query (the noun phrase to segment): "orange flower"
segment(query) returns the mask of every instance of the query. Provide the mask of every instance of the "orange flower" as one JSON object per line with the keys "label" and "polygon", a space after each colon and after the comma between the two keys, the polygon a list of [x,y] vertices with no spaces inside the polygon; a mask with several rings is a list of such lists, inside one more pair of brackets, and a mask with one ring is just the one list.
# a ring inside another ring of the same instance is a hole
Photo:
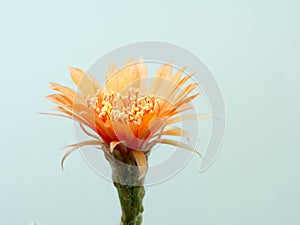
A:
{"label": "orange flower", "polygon": [[[72,79],[78,88],[78,92],[69,88],[56,83],[51,83],[51,88],[60,93],[47,96],[47,98],[58,105],[55,109],[61,113],[52,115],[65,117],[79,122],[83,131],[94,139],[67,146],[71,149],[63,156],[62,165],[67,156],[78,148],[88,145],[99,146],[108,153],[116,151],[122,151],[122,154],[132,154],[139,168],[141,177],[145,175],[147,168],[147,160],[146,153],[150,151],[153,146],[158,143],[171,145],[194,151],[193,147],[180,142],[169,139],[161,138],[168,135],[175,136],[181,136],[193,138],[191,134],[178,127],[172,125],[183,120],[198,119],[198,115],[188,114],[180,115],[180,113],[191,109],[193,107],[189,103],[201,93],[198,93],[190,96],[190,93],[198,87],[197,83],[186,84],[193,74],[183,76],[185,68],[179,70],[174,74],[172,73],[173,67],[171,64],[165,64],[159,68],[149,86],[147,84],[148,74],[145,62],[141,60],[135,62],[128,60],[123,67],[119,69],[115,64],[111,63],[106,75],[106,83],[105,88],[91,75],[84,72],[80,69],[74,68],[69,68]],[[89,132],[86,127],[90,128],[94,133]]]}

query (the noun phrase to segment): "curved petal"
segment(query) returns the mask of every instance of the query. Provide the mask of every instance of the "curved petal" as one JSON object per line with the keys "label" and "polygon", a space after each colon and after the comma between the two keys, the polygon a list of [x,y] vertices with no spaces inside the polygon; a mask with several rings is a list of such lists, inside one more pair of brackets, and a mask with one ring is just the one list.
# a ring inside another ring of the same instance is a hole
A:
{"label": "curved petal", "polygon": [[194,120],[201,119],[205,119],[210,118],[210,116],[206,114],[186,114],[179,116],[171,118],[172,119],[167,120],[166,124],[168,125],[183,121]]}
{"label": "curved petal", "polygon": [[110,152],[114,152],[113,151],[117,145],[121,143],[120,141],[114,141],[110,142]]}
{"label": "curved petal", "polygon": [[96,91],[95,87],[93,83],[89,77],[80,69],[71,67],[69,67],[70,74],[73,81],[77,86],[82,93],[86,95],[95,95]]}
{"label": "curved petal", "polygon": [[176,136],[180,136],[185,137],[189,139],[197,139],[197,137],[191,133],[185,130],[178,127],[170,126],[169,126],[164,129],[164,130],[159,132],[152,136],[155,137],[161,136],[163,135]]}
{"label": "curved petal", "polygon": [[188,150],[189,150],[195,153],[202,158],[202,155],[192,147],[183,143],[177,141],[166,139],[158,139],[151,142],[152,143],[156,143],[154,144],[158,143],[170,145],[182,148]]}
{"label": "curved petal", "polygon": [[86,146],[90,146],[101,145],[102,147],[102,142],[95,140],[87,140],[89,141],[85,141],[78,143],[66,146],[64,147],[67,148],[71,147],[72,148],[68,150],[65,154],[62,159],[61,164],[62,169],[64,169],[64,162],[67,157],[73,152],[80,148],[81,147]]}
{"label": "curved petal", "polygon": [[109,92],[113,91],[118,92],[119,92],[119,79],[118,79],[120,75],[120,71],[117,65],[113,62],[111,62],[108,67],[106,74],[106,90]]}
{"label": "curved petal", "polygon": [[61,85],[56,83],[50,82],[51,86],[49,87],[53,90],[61,92],[63,95],[71,101],[73,102],[76,95],[76,91],[72,89]]}
{"label": "curved petal", "polygon": [[168,95],[172,88],[173,87],[170,87],[171,80],[173,68],[172,64],[168,63],[166,63],[159,68],[156,73],[155,76],[152,81],[149,88],[149,93],[155,95],[157,95],[164,98],[167,98]]}
{"label": "curved petal", "polygon": [[146,156],[144,152],[140,151],[133,150],[132,152],[131,150],[131,152],[134,157],[140,172],[139,180],[145,177],[145,176],[147,172],[148,167],[147,160]]}
{"label": "curved petal", "polygon": [[139,88],[140,86],[140,74],[137,67],[137,63],[133,62],[132,58],[129,58],[125,63],[122,68],[120,73],[119,80],[119,91],[124,93],[124,91],[127,91],[130,87]]}
{"label": "curved petal", "polygon": [[67,107],[72,107],[72,103],[73,104],[68,98],[61,94],[51,94],[47,96],[46,97],[46,98],[54,103],[58,104],[59,105],[63,105]]}
{"label": "curved petal", "polygon": [[143,58],[140,58],[138,62],[137,60],[136,66],[139,74],[140,83],[139,87],[140,93],[140,95],[143,95],[147,90],[146,91],[147,87],[148,72],[146,64]]}

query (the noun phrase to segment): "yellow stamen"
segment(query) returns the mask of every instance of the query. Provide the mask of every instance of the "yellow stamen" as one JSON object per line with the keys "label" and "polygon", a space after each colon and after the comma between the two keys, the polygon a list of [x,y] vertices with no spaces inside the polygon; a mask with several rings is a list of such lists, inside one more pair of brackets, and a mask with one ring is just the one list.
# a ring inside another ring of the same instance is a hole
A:
{"label": "yellow stamen", "polygon": [[[153,113],[154,108],[157,102],[153,96],[139,96],[139,90],[136,88],[129,88],[128,94],[124,95],[112,91],[109,93],[103,93],[101,98],[101,92],[97,92],[97,96],[89,96],[87,102],[88,106],[95,111],[96,116],[104,121],[110,120],[117,121],[119,120],[128,123],[140,124],[144,116],[149,113]],[[123,105],[117,104],[119,98]],[[98,101],[101,100],[101,103]]]}

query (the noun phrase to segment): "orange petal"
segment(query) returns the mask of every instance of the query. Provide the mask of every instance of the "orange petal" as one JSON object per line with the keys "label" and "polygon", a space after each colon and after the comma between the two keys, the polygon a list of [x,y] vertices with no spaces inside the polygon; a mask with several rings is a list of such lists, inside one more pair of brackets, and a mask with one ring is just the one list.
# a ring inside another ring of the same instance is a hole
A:
{"label": "orange petal", "polygon": [[182,75],[186,69],[187,67],[186,66],[180,70],[178,70],[172,78],[171,81],[175,83],[178,83],[180,79],[182,76]]}
{"label": "orange petal", "polygon": [[[93,134],[86,130],[86,129],[83,125],[82,123],[79,123],[81,128],[85,134],[97,140],[97,139],[101,138],[100,137],[94,134]],[[96,132],[95,129],[94,132]]]}
{"label": "orange petal", "polygon": [[[166,90],[166,88],[170,88],[168,84],[172,75],[172,65],[170,64],[165,64],[161,66],[157,71],[154,78],[153,78],[149,88],[149,93],[151,94],[153,94],[163,97],[166,95],[161,96]],[[160,89],[164,91],[159,91]],[[159,94],[157,93],[160,92]],[[164,83],[166,84],[163,84]]]}
{"label": "orange petal", "polygon": [[140,58],[136,65],[139,75],[140,83],[139,90],[140,88],[140,95],[144,94],[146,91],[147,86],[148,72],[147,67],[143,58]]}
{"label": "orange petal", "polygon": [[121,143],[120,141],[114,141],[110,142],[110,152],[114,152],[113,151],[117,145]]}
{"label": "orange petal", "polygon": [[210,117],[209,115],[203,114],[184,114],[177,117],[174,117],[168,120],[166,124],[168,125],[183,121],[194,120],[201,119],[205,119]]}
{"label": "orange petal", "polygon": [[202,155],[192,147],[181,142],[176,141],[167,139],[158,139],[151,142],[152,143],[158,143],[170,145],[182,148],[188,150],[189,150],[195,153],[201,157],[202,159]]}
{"label": "orange petal", "polygon": [[96,91],[103,90],[104,88],[103,87],[99,82],[92,74],[88,73],[89,76],[93,84],[94,88]]}
{"label": "orange petal", "polygon": [[75,120],[81,123],[82,123],[87,126],[96,131],[95,126],[93,123],[87,120],[83,117],[82,117],[79,115],[60,106],[57,106],[55,109],[67,115],[70,119]]}
{"label": "orange petal", "polygon": [[63,95],[59,94],[53,94],[46,96],[46,98],[53,102],[57,104],[62,105],[69,107],[73,106],[72,105],[72,102]]}
{"label": "orange petal", "polygon": [[170,113],[169,114],[170,117],[180,113],[194,108],[192,105],[188,104],[183,104],[176,108]]}
{"label": "orange petal", "polygon": [[138,63],[133,62],[132,58],[129,58],[125,63],[122,68],[121,71],[119,78],[119,87],[120,92],[126,91],[127,90],[131,87],[139,88],[140,84],[140,75],[136,65]]}
{"label": "orange petal", "polygon": [[193,83],[189,85],[182,90],[181,93],[178,94],[175,98],[175,103],[174,103],[175,105],[187,96],[200,85],[196,83]]}
{"label": "orange petal", "polygon": [[145,177],[146,173],[147,173],[148,165],[146,157],[144,152],[140,151],[139,151],[134,150],[130,152],[133,154],[133,155],[135,159],[140,172],[139,180]]}
{"label": "orange petal", "polygon": [[61,164],[62,170],[63,168],[65,159],[73,152],[80,148],[80,147],[87,146],[93,146],[98,145],[102,146],[102,142],[95,140],[87,140],[89,141],[85,141],[78,143],[66,146],[64,147],[67,148],[71,147],[71,149],[66,152],[62,159]]}
{"label": "orange petal", "polygon": [[190,102],[201,94],[202,93],[198,93],[194,95],[193,95],[182,100],[176,103],[176,107],[179,107]]}
{"label": "orange petal", "polygon": [[174,100],[176,97],[177,93],[181,91],[182,90],[181,86],[188,81],[191,77],[195,75],[195,73],[191,74],[190,74],[181,79],[178,83],[176,81],[175,85],[176,84],[171,92],[170,97],[168,98],[170,101],[174,101]]}
{"label": "orange petal", "polygon": [[119,92],[119,82],[118,80],[120,75],[120,71],[117,65],[113,62],[111,62],[108,67],[106,75],[106,88],[108,92],[112,91]]}
{"label": "orange petal", "polygon": [[77,68],[69,67],[70,74],[72,79],[77,86],[83,94],[88,95],[95,95],[96,91],[92,81],[91,80],[82,70]]}
{"label": "orange petal", "polygon": [[161,77],[166,79],[170,79],[172,75],[172,73],[173,67],[171,63],[167,63],[163,65],[157,70],[156,75],[156,77]]}
{"label": "orange petal", "polygon": [[69,88],[56,83],[50,82],[51,86],[50,88],[56,91],[59,91],[60,92],[67,98],[71,101],[73,102],[74,99],[76,95],[76,91],[73,91],[75,90]]}
{"label": "orange petal", "polygon": [[197,139],[197,137],[194,137],[196,136],[192,134],[187,131],[177,127],[169,126],[167,129],[157,133],[152,137],[155,137],[164,135],[175,136],[180,136],[193,139]]}

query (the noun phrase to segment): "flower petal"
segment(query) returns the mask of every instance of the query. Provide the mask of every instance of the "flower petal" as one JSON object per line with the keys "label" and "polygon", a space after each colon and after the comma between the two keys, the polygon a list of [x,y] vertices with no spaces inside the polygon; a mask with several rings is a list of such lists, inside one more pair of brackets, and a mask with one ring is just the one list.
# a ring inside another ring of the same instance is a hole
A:
{"label": "flower petal", "polygon": [[185,65],[185,67],[177,71],[174,75],[171,80],[173,83],[178,83],[180,79],[182,76],[182,75],[186,69],[187,68]]}
{"label": "flower petal", "polygon": [[132,152],[131,150],[131,152],[134,157],[140,172],[139,180],[145,177],[145,176],[147,172],[148,166],[147,159],[144,152],[140,151],[133,150]]}
{"label": "flower petal", "polygon": [[185,137],[191,139],[197,139],[197,137],[191,133],[178,127],[171,126],[167,126],[169,127],[166,127],[163,131],[159,132],[152,136],[155,137],[165,135],[176,136],[180,136]]}
{"label": "flower petal", "polygon": [[113,62],[111,62],[108,67],[106,74],[106,88],[108,92],[112,91],[119,92],[119,81],[120,71],[117,65]]}
{"label": "flower petal", "polygon": [[61,85],[56,83],[50,82],[51,85],[50,88],[56,91],[59,91],[60,92],[67,98],[71,101],[73,102],[76,95],[76,91],[72,89]]}
{"label": "flower petal", "polygon": [[85,134],[97,140],[99,139],[99,136],[97,136],[87,131],[85,127],[84,127],[82,123],[79,123],[81,128]]}
{"label": "flower petal", "polygon": [[184,149],[189,150],[195,153],[202,158],[202,155],[192,147],[181,142],[176,141],[167,139],[158,139],[151,142],[152,143],[158,143],[170,145],[179,147]]}
{"label": "flower petal", "polygon": [[136,63],[131,59],[133,58],[129,58],[125,63],[122,68],[120,73],[119,80],[119,91],[122,92],[126,91],[131,87],[139,88],[140,84],[140,75],[137,68]]}
{"label": "flower petal", "polygon": [[171,118],[172,119],[167,120],[166,124],[168,125],[183,121],[194,120],[201,119],[205,119],[210,118],[210,116],[206,114],[186,114],[179,116]]}
{"label": "flower petal", "polygon": [[136,65],[139,75],[140,83],[139,89],[140,91],[140,95],[142,95],[146,92],[147,84],[148,72],[147,67],[143,58],[140,58]]}
{"label": "flower petal", "polygon": [[162,65],[157,71],[155,76],[157,77],[161,77],[166,79],[170,79],[172,75],[173,67],[171,63],[165,63],[167,64]]}
{"label": "flower petal", "polygon": [[89,141],[85,141],[78,143],[77,143],[70,145],[64,147],[67,148],[71,147],[72,148],[68,150],[65,154],[62,159],[61,164],[62,169],[64,169],[64,162],[67,157],[73,152],[80,148],[80,147],[87,146],[101,145],[102,147],[102,142],[95,140],[87,140]]}
{"label": "flower petal", "polygon": [[184,104],[176,108],[173,109],[175,110],[171,110],[173,111],[169,113],[170,117],[171,117],[185,111],[190,110],[195,108],[191,105],[189,104]]}
{"label": "flower petal", "polygon": [[72,106],[72,102],[69,101],[64,95],[58,94],[51,94],[45,97],[54,103],[61,105],[64,105],[70,107]]}
{"label": "flower petal", "polygon": [[157,71],[154,78],[153,78],[149,88],[149,93],[155,95],[157,95],[164,98],[167,98],[172,88],[170,85],[172,74],[172,68],[173,70],[172,64],[168,63],[163,65],[157,70]]}
{"label": "flower petal", "polygon": [[201,94],[202,93],[198,93],[194,95],[193,95],[182,100],[176,103],[176,107],[180,108],[179,107],[190,102]]}
{"label": "flower petal", "polygon": [[104,88],[103,87],[95,77],[91,74],[87,72],[87,73],[91,80],[93,84],[94,88],[96,91],[103,90]]}
{"label": "flower petal", "polygon": [[67,110],[64,108],[60,106],[58,106],[53,109],[63,113],[65,114],[51,113],[38,113],[41,114],[50,115],[55,116],[62,117],[77,121],[80,123],[81,123],[94,130],[96,130],[95,126],[83,118],[72,112]]}
{"label": "flower petal", "polygon": [[119,144],[122,142],[119,141],[114,141],[110,142],[110,152],[113,152],[114,148]]}
{"label": "flower petal", "polygon": [[82,70],[77,68],[69,67],[70,74],[72,79],[77,86],[83,94],[88,95],[94,95],[96,92],[96,90],[91,80]]}

